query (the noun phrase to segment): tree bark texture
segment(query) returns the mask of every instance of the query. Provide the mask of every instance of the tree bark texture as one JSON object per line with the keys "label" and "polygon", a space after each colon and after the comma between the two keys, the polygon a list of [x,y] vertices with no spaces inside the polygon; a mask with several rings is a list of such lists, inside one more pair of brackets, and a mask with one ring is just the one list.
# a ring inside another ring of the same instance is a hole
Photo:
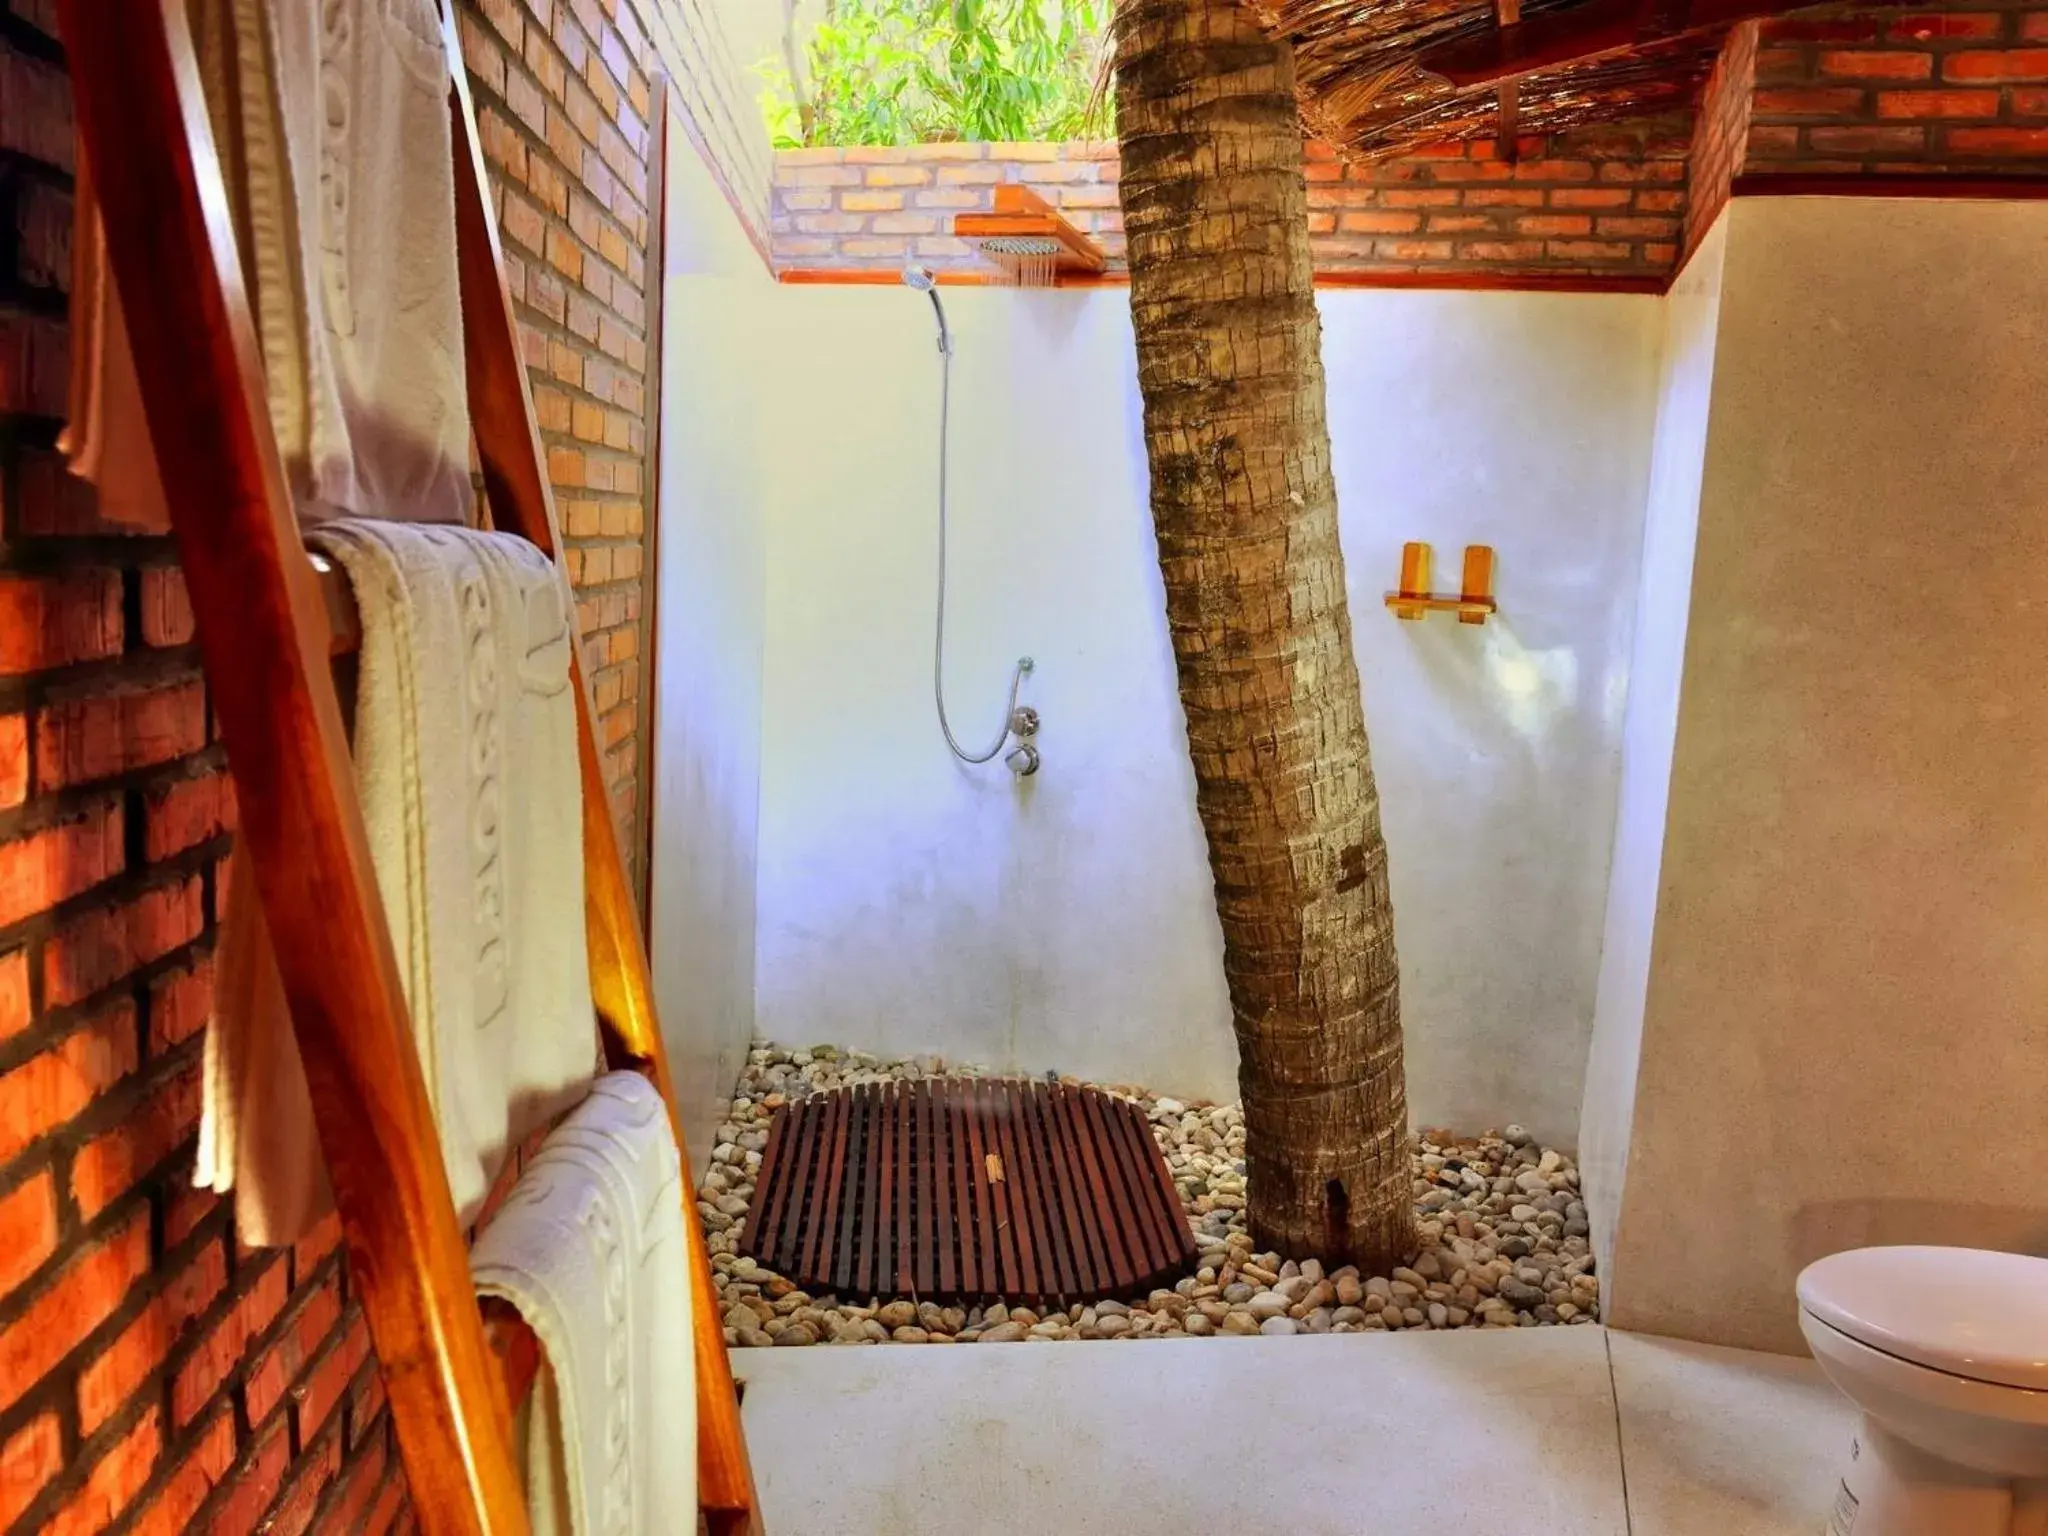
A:
{"label": "tree bark texture", "polygon": [[1408,1256],[1414,1225],[1396,959],[1386,856],[1351,637],[1332,472],[1291,49],[1268,41],[1236,0],[1124,0],[1118,15],[1116,75],[1124,216],[1154,518],[1171,636],[1221,921],[1244,1104],[1251,1232],[1260,1247],[1383,1268]]}

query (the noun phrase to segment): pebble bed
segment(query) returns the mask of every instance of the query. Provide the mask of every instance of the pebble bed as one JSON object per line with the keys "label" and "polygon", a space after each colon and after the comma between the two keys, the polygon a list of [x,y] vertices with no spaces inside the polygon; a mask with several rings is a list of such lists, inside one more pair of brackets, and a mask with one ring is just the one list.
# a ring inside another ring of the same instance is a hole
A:
{"label": "pebble bed", "polygon": [[1123,1086],[1107,1089],[1143,1106],[1179,1189],[1201,1254],[1198,1272],[1139,1301],[1105,1300],[1042,1313],[1026,1307],[942,1305],[930,1300],[814,1297],[737,1250],[775,1108],[814,1091],[933,1075],[996,1076],[929,1057],[890,1062],[825,1046],[797,1049],[756,1044],[698,1192],[728,1344],[745,1347],[891,1343],[936,1344],[1341,1333],[1415,1329],[1573,1325],[1597,1321],[1600,1300],[1576,1166],[1567,1156],[1537,1145],[1518,1126],[1474,1138],[1427,1130],[1416,1140],[1414,1176],[1419,1246],[1407,1263],[1382,1276],[1254,1251],[1246,1228],[1242,1117],[1236,1105],[1187,1104]]}

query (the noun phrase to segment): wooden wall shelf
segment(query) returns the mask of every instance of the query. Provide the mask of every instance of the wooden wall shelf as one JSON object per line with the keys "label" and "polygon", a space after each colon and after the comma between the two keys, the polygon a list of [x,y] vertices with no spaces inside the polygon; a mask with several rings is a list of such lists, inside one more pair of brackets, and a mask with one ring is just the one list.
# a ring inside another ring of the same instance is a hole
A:
{"label": "wooden wall shelf", "polygon": [[1494,550],[1489,545],[1470,545],[1465,548],[1460,593],[1442,594],[1430,592],[1431,546],[1424,542],[1404,543],[1399,590],[1385,594],[1385,604],[1400,620],[1420,620],[1431,612],[1455,612],[1461,624],[1482,624],[1499,609],[1493,595]]}

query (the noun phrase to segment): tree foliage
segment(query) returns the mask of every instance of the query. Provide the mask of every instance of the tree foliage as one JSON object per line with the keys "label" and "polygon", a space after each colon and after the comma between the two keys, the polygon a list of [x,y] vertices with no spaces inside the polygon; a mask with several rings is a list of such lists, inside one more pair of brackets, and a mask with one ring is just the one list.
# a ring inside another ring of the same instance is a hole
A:
{"label": "tree foliage", "polygon": [[785,48],[785,57],[755,66],[765,86],[760,100],[777,147],[899,145],[936,141],[1053,141],[1087,137],[1105,132],[1110,115],[1096,83],[1109,0],[836,0],[811,36],[802,81],[792,78],[793,45]]}

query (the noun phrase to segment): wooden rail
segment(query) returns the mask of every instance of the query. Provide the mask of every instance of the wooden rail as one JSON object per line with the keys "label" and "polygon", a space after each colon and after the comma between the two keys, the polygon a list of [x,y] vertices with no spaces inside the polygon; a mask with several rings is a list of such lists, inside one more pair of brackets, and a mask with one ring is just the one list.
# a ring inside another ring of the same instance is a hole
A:
{"label": "wooden rail", "polygon": [[[493,1314],[494,1351],[475,1297],[369,855],[330,658],[354,647],[353,604],[332,600],[305,554],[270,422],[233,226],[182,0],[124,6],[116,24],[100,0],[58,0],[81,138],[98,189],[111,266],[122,294],[149,428],[196,617],[209,693],[239,792],[240,824],[272,937],[359,1294],[380,1363],[417,1516],[431,1536],[521,1536],[530,1529],[509,1441],[509,1384],[522,1393],[539,1359],[514,1319]],[[560,548],[452,17],[443,15],[450,60],[462,301],[473,423],[494,521],[555,556]],[[578,642],[571,656],[579,717],[592,988],[608,1063],[646,1072],[676,1114],[667,1060],[593,733]],[[761,1530],[689,1167],[684,1159],[684,1216],[696,1286],[700,1504],[714,1536]]]}
{"label": "wooden rail", "polygon": [[250,851],[313,1099],[318,1129],[421,1522],[434,1533],[520,1533],[529,1529],[507,1438],[506,1401],[487,1352],[437,1141],[372,872],[329,660],[328,632],[269,423],[237,250],[182,0],[127,8],[116,27],[93,0],[63,0],[60,12],[83,148],[93,168],[115,279],[122,293],[150,432],[195,613],[210,695],[239,790],[240,834]]}
{"label": "wooden rail", "polygon": [[[695,1191],[636,906],[623,860],[595,734],[579,634],[570,661],[578,708],[579,755],[582,766],[587,925],[593,996],[609,1066],[646,1072],[666,1102],[682,1166],[683,1217],[697,1303],[692,1318],[698,1401],[699,1500],[713,1536],[759,1531],[758,1507],[705,1239],[695,1206]],[[458,250],[469,403],[488,501],[497,526],[516,532],[559,561],[561,538],[504,269],[478,130],[451,5],[444,3],[443,23],[450,68]]]}

